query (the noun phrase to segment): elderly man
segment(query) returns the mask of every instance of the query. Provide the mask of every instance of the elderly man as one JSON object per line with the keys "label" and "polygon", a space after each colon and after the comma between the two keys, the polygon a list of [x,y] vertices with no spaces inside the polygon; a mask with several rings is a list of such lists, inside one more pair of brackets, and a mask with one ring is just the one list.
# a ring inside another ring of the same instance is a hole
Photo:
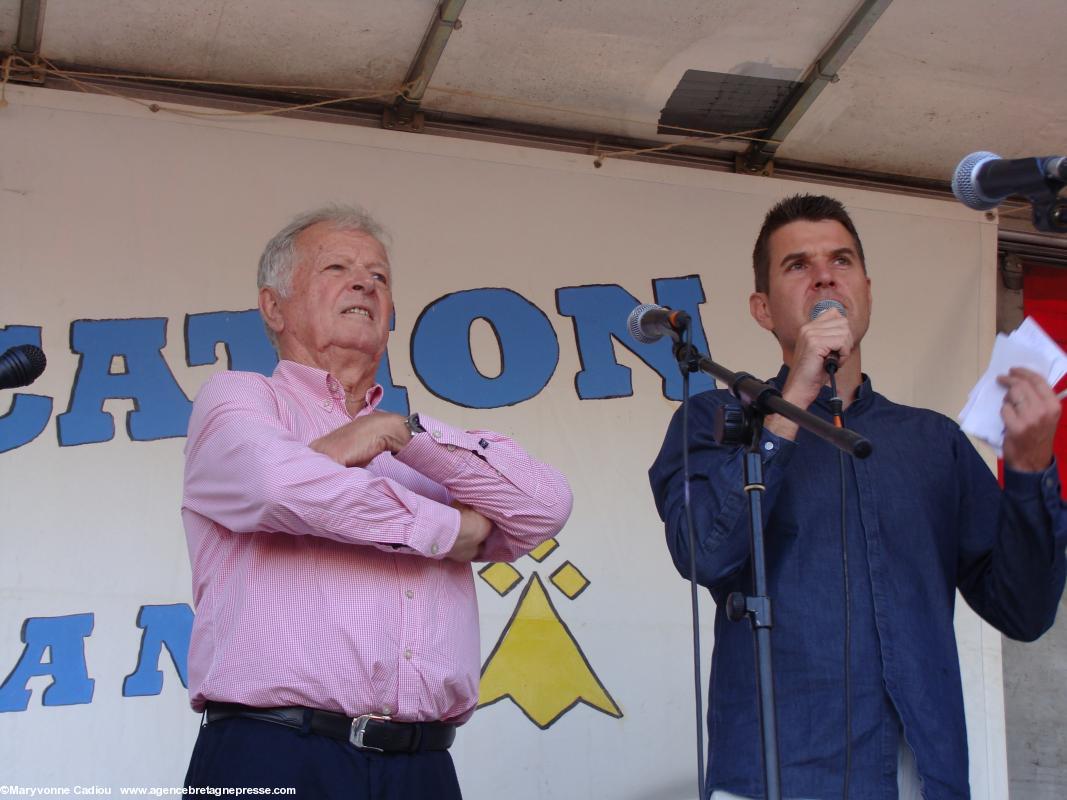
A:
{"label": "elderly man", "polygon": [[[837,385],[846,424],[871,440],[875,452],[866,460],[839,459],[839,451],[775,414],[767,417],[758,448],[764,469],[767,576],[774,609],[773,647],[783,794],[788,798],[918,798],[937,800],[969,797],[966,731],[953,621],[956,588],[984,619],[1012,638],[1031,640],[1051,627],[1064,586],[1067,527],[1052,447],[1060,405],[1041,376],[1018,368],[999,379],[1005,387],[1004,492],[955,422],[931,411],[896,404],[874,391],[860,364],[860,347],[870,319],[872,294],[859,235],[841,203],[829,197],[804,195],[785,199],[768,212],[754,250],[755,289],[749,307],[755,321],[777,338],[785,365],[774,380],[787,401],[829,420],[832,406],[825,360],[835,350],[840,357]],[[711,436],[716,409],[733,398],[720,389],[695,397],[691,413],[692,495],[698,581],[709,588],[717,604],[708,719],[709,743],[708,785],[713,800],[764,797],[753,648],[749,626],[728,622],[723,601],[733,591],[751,592],[749,528],[740,448],[719,446]],[[681,423],[676,416],[649,476],[675,565],[688,577],[689,549],[683,502]],[[829,310],[811,320],[812,309],[820,300],[836,300],[847,313]]]}
{"label": "elderly man", "polygon": [[196,615],[188,659],[191,705],[205,716],[186,777],[189,787],[295,787],[300,796],[320,798],[459,798],[460,792],[448,747],[476,704],[479,678],[479,630],[471,561],[512,561],[560,531],[571,510],[571,495],[565,478],[498,433],[458,430],[424,414],[398,415],[377,410],[383,391],[374,378],[386,349],[393,306],[391,269],[380,227],[362,211],[332,207],[300,216],[268,242],[259,266],[259,308],[281,359],[271,377],[233,371],[215,375],[199,392],[190,421],[182,511],[191,562]]}

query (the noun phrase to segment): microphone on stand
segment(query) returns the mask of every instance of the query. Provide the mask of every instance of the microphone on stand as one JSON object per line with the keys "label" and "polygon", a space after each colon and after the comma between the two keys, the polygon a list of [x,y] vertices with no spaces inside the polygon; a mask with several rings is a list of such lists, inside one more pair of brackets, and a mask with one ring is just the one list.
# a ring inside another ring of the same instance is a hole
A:
{"label": "microphone on stand", "polygon": [[[831,309],[835,310],[844,317],[847,317],[847,312],[843,304],[836,300],[830,299],[824,299],[817,302],[813,307],[808,318],[813,321],[823,313]],[[834,375],[838,369],[840,355],[838,351],[834,350],[824,358],[824,368],[830,375]]]}
{"label": "microphone on stand", "polygon": [[688,326],[691,318],[685,311],[671,309],[653,304],[644,304],[633,309],[628,318],[628,327],[630,335],[637,341],[643,343],[653,343],[664,336],[668,336],[677,341]]}
{"label": "microphone on stand", "polygon": [[1014,195],[1024,196],[1031,204],[1033,225],[1040,231],[1067,233],[1067,199],[1060,197],[1060,193],[1067,184],[1067,156],[1050,156],[1013,159],[1003,159],[989,151],[978,151],[963,158],[957,166],[952,179],[952,191],[960,202],[974,210],[988,210],[995,207],[1008,197]]}
{"label": "microphone on stand", "polygon": [[41,349],[33,345],[27,344],[9,348],[0,358],[0,389],[15,388],[29,385],[42,374],[46,366],[46,357]]}
{"label": "microphone on stand", "polygon": [[1056,194],[1067,181],[1067,157],[1059,156],[1035,157],[1015,159],[1003,159],[993,152],[979,151],[967,156],[959,162],[952,180],[952,191],[959,201],[975,210],[989,210],[1000,204],[1003,200],[1012,195],[1031,197],[1038,195]]}

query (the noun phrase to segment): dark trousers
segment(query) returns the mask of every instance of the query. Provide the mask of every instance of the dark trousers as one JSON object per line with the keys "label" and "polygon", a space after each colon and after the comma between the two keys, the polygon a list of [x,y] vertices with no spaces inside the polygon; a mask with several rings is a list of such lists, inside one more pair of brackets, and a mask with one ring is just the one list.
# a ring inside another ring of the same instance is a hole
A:
{"label": "dark trousers", "polygon": [[448,751],[388,754],[362,751],[343,741],[265,721],[236,717],[217,721],[202,727],[195,745],[185,782],[186,787],[294,787],[297,794],[283,796],[323,800],[462,800],[453,761]]}

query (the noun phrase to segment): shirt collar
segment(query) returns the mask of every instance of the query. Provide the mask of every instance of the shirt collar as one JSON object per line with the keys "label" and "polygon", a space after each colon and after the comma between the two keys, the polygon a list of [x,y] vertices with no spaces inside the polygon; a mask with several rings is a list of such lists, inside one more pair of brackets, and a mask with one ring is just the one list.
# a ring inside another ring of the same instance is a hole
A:
{"label": "shirt collar", "polygon": [[[862,373],[862,380],[851,403],[848,407],[848,413],[854,413],[866,409],[870,404],[874,396],[874,392],[870,378],[866,373]],[[814,403],[829,411],[832,394],[829,386],[823,386]],[[768,381],[779,389],[783,388],[789,373],[789,367],[783,364],[778,374]]]}
{"label": "shirt collar", "polygon": [[[346,396],[342,384],[329,373],[318,368],[292,361],[280,359],[273,373],[273,377],[312,394],[319,399],[332,399],[343,405]],[[375,383],[367,392],[364,399],[367,409],[372,410],[382,401],[384,391],[380,384]]]}

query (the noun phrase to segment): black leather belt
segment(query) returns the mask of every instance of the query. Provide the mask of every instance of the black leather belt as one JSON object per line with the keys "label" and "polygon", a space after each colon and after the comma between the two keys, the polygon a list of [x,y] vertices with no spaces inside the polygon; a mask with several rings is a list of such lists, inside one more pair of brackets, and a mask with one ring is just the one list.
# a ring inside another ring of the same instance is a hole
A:
{"label": "black leather belt", "polygon": [[449,723],[433,722],[396,722],[387,717],[367,714],[356,718],[349,718],[341,714],[302,707],[256,708],[233,703],[209,702],[206,709],[205,724],[233,717],[244,717],[278,724],[297,729],[303,729],[307,720],[310,732],[348,742],[359,750],[396,753],[411,753],[430,750],[447,750],[455,740],[457,726]]}

